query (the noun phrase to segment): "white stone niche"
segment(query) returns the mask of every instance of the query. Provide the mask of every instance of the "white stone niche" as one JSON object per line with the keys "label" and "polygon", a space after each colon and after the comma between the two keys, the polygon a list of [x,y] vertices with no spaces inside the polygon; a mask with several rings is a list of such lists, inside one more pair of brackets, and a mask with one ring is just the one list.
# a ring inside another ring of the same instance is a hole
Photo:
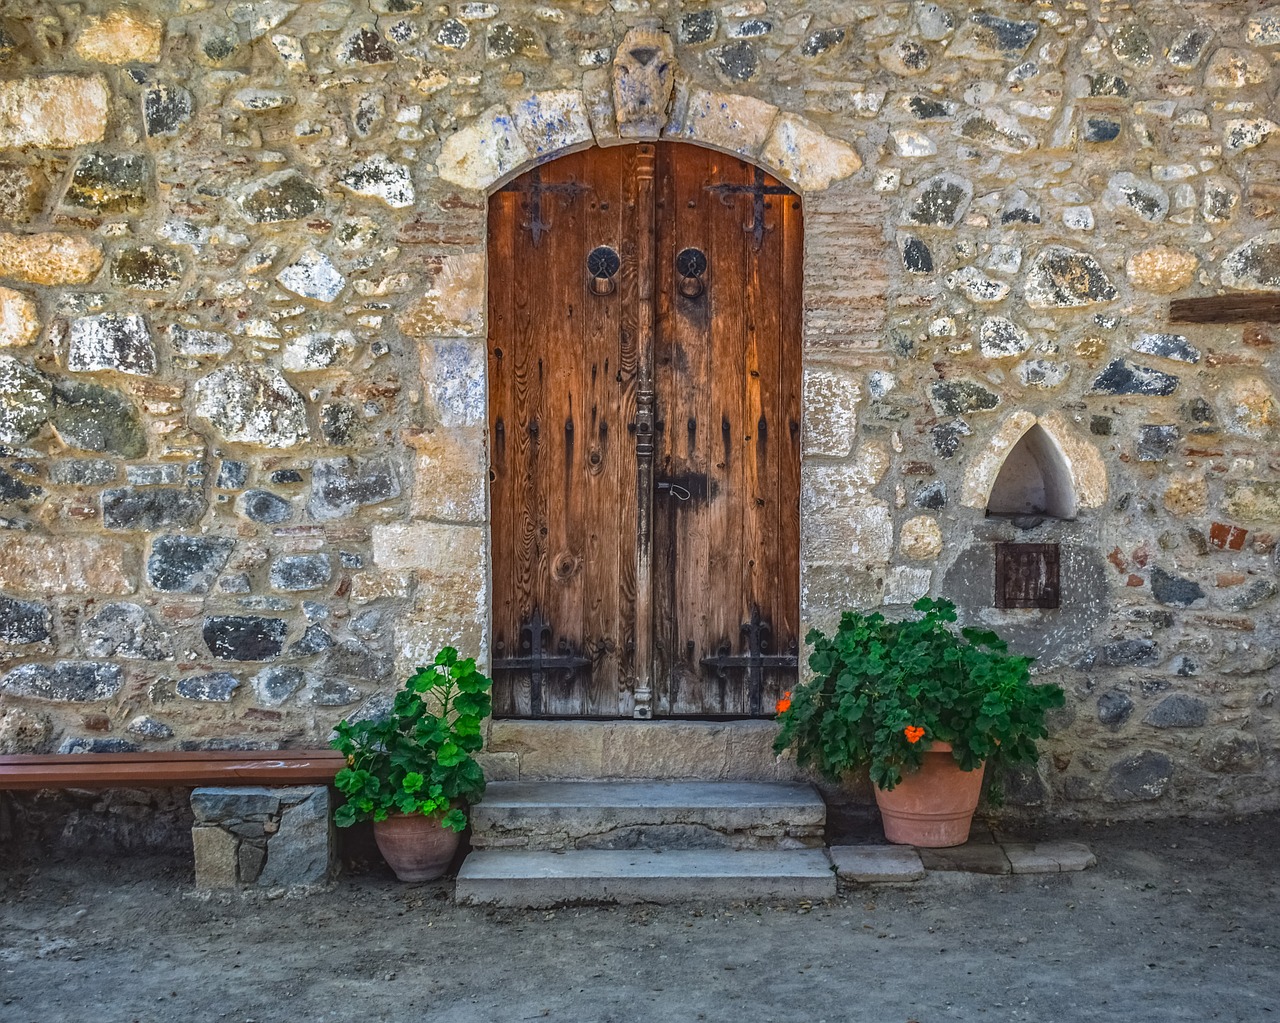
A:
{"label": "white stone niche", "polygon": [[991,487],[986,506],[987,516],[1007,518],[1019,528],[1031,528],[1040,524],[1046,519],[1074,520],[1077,514],[1078,500],[1070,467],[1061,449],[1050,434],[1037,423],[1030,426],[1008,453]]}

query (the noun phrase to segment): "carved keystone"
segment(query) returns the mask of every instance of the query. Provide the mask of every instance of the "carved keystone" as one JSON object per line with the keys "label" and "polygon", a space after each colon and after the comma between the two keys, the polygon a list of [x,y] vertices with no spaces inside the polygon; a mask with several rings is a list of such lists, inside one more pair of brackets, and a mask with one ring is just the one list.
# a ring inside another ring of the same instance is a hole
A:
{"label": "carved keystone", "polygon": [[647,19],[627,32],[616,53],[613,70],[613,90],[619,136],[625,138],[657,140],[666,122],[674,85],[674,56],[672,41],[657,19]]}

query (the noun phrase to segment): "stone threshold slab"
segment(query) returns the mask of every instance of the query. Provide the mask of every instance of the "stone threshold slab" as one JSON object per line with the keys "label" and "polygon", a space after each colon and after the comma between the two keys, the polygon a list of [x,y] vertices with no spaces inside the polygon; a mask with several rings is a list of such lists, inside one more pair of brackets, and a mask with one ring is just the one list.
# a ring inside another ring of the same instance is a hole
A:
{"label": "stone threshold slab", "polygon": [[1069,872],[1081,871],[1096,866],[1098,860],[1087,845],[1078,842],[1058,841],[1039,843],[1000,843],[976,841],[952,848],[930,849],[891,845],[834,846],[829,851],[841,879],[863,883],[901,883],[918,881],[932,871],[976,873],[994,875]]}
{"label": "stone threshold slab", "polygon": [[734,851],[699,849],[658,853],[646,850],[622,851],[579,850],[562,853],[515,851],[482,851],[470,853],[458,873],[455,898],[459,903],[535,908],[578,902],[665,903],[767,899],[822,899],[836,895],[836,877],[825,851],[814,849],[787,851]]}

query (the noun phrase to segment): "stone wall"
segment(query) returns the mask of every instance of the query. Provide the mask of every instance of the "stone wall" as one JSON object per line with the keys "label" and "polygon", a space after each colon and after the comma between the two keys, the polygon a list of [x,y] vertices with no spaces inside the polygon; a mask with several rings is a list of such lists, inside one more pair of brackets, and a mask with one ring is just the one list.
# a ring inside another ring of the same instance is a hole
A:
{"label": "stone wall", "polygon": [[[378,703],[408,666],[448,641],[486,656],[485,239],[487,192],[563,150],[645,137],[645,123],[671,137],[744,154],[803,193],[807,228],[802,603],[807,622],[828,625],[843,606],[903,605],[926,591],[956,598],[968,616],[1006,629],[1070,694],[1043,762],[1010,793],[1041,812],[1090,817],[1237,812],[1280,803],[1276,716],[1280,475],[1273,325],[1171,326],[1169,298],[1280,289],[1280,127],[1269,117],[1279,79],[1280,9],[1256,4],[1086,1],[1003,4],[593,0],[435,4],[423,0],[89,3],[0,0],[0,581],[0,747],[10,751],[278,745],[321,741],[337,718]],[[992,540],[1060,543],[1064,602],[1055,612],[991,608]],[[996,478],[1034,429],[1074,519],[985,517]],[[612,83],[622,37],[647,17],[670,34],[674,87],[656,113]]]}

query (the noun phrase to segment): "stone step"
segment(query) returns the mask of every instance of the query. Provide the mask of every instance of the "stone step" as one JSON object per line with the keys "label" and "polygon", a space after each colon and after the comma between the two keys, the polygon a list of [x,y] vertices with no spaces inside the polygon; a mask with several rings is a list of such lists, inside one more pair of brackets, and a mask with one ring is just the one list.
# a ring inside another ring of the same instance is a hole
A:
{"label": "stone step", "polygon": [[471,810],[472,846],[477,849],[518,848],[533,850],[660,848],[664,849],[711,848],[754,849],[798,848],[822,845],[826,816],[825,803],[811,785],[743,782],[634,782],[510,782],[490,784],[483,800]]}
{"label": "stone step", "polygon": [[463,904],[534,908],[586,902],[635,903],[677,903],[693,901],[740,901],[766,899],[824,899],[836,895],[836,877],[826,853],[820,849],[745,851],[712,849],[658,851],[576,850],[561,853],[519,850],[474,851],[465,859],[457,877],[456,900]]}

